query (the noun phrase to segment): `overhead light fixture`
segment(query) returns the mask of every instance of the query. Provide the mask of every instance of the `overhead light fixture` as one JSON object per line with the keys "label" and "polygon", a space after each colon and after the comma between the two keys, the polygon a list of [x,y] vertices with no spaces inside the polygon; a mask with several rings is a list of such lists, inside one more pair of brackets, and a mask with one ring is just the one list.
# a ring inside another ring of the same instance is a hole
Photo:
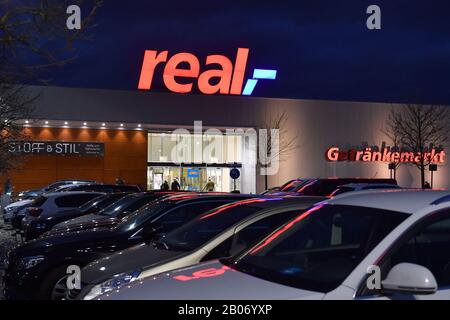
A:
{"label": "overhead light fixture", "polygon": [[141,128],[141,124],[138,124],[138,127]]}
{"label": "overhead light fixture", "polygon": [[68,125],[68,122],[66,121],[65,120],[64,125]]}
{"label": "overhead light fixture", "polygon": [[125,125],[122,123],[119,125],[122,127]]}
{"label": "overhead light fixture", "polygon": [[48,125],[49,123],[49,121],[45,121],[45,124]]}
{"label": "overhead light fixture", "polygon": [[[28,124],[29,122],[29,120],[25,120],[25,123]],[[4,121],[7,122],[7,120]]]}
{"label": "overhead light fixture", "polygon": [[83,126],[87,126],[87,122],[85,122],[84,121]]}
{"label": "overhead light fixture", "polygon": [[103,128],[106,124],[104,123],[102,123]]}

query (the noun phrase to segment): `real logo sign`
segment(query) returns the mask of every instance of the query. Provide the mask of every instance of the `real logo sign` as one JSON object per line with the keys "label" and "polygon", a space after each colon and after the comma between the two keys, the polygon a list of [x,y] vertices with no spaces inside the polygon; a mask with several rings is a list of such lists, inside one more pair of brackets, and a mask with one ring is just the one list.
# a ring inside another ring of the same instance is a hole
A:
{"label": "real logo sign", "polygon": [[[178,93],[188,93],[192,91],[194,83],[196,79],[199,91],[205,94],[216,94],[251,95],[259,79],[276,79],[277,70],[268,69],[254,69],[252,78],[247,80],[244,87],[244,80],[247,64],[249,52],[249,48],[238,48],[234,62],[224,55],[209,55],[206,57],[205,66],[219,66],[219,68],[211,69],[212,68],[202,71],[200,61],[194,54],[185,52],[175,54],[169,58],[169,51],[164,51],[146,50],[144,56],[138,85],[138,89],[145,90],[151,90],[153,79],[156,67],[160,64],[165,64],[163,72],[163,80],[165,85],[170,91]],[[180,78],[185,78],[182,83],[176,80]]]}

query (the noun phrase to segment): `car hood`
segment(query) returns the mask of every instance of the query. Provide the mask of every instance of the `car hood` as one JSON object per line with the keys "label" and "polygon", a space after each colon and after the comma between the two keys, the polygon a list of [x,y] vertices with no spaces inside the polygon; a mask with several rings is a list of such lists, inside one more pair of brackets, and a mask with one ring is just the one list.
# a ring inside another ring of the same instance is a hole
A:
{"label": "car hood", "polygon": [[119,251],[111,255],[92,262],[82,269],[81,276],[81,282],[88,284],[98,284],[107,280],[117,274],[152,266],[158,264],[162,264],[169,261],[188,254],[184,252],[164,250],[157,249],[152,244],[143,243],[132,247]]}
{"label": "car hood", "polygon": [[179,269],[166,273],[136,281],[121,287],[117,290],[109,292],[99,297],[100,300],[140,300],[144,299],[149,300],[257,300],[290,299],[322,299],[325,294],[316,292],[293,288],[257,278],[232,269],[217,261],[212,261],[185,268]]}
{"label": "car hood", "polygon": [[108,228],[100,228],[86,231],[63,233],[50,235],[26,242],[26,243],[15,248],[12,252],[13,255],[20,256],[24,256],[40,254],[45,254],[54,250],[58,250],[70,247],[72,249],[99,246],[103,242],[113,238],[118,234]]}
{"label": "car hood", "polygon": [[5,209],[8,208],[13,208],[22,206],[30,204],[30,203],[34,201],[32,200],[20,200],[22,201],[18,201],[10,204],[5,207]]}
{"label": "car hood", "polygon": [[83,219],[78,220],[78,218],[70,220],[68,221],[73,221],[73,223],[60,223],[53,227],[50,231],[45,234],[45,236],[56,234],[71,232],[76,232],[94,229],[97,228],[110,228],[117,224],[121,220],[114,218],[105,218],[101,215],[102,219],[96,219],[97,215],[86,215],[79,218],[85,218],[85,220]]}

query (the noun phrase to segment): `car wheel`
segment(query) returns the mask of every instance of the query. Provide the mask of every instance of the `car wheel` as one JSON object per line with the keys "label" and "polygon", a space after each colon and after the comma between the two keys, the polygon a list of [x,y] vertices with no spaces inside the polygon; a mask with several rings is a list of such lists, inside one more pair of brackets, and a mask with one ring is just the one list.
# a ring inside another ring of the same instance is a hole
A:
{"label": "car wheel", "polygon": [[42,284],[37,298],[41,300],[62,300],[66,299],[66,295],[68,290],[66,281],[68,276],[67,271],[67,265],[61,266],[49,272],[46,276]]}

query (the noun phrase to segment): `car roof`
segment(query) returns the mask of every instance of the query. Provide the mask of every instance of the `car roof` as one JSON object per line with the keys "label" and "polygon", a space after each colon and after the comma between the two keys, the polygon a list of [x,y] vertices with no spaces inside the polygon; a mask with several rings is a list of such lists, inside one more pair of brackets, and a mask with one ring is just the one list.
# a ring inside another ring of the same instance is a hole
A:
{"label": "car roof", "polygon": [[302,205],[306,203],[311,205],[319,202],[323,200],[327,199],[327,197],[317,196],[307,196],[287,197],[265,196],[261,196],[259,197],[255,197],[235,202],[232,204],[227,204],[222,207],[240,204],[249,205],[263,209],[267,209],[279,207],[289,206]]}
{"label": "car roof", "polygon": [[65,192],[55,192],[45,193],[42,195],[48,198],[50,197],[65,196],[69,195],[86,194],[96,194],[99,196],[107,194],[103,192],[91,191],[69,191]]}
{"label": "car roof", "polygon": [[443,198],[447,197],[450,205],[450,191],[446,190],[433,190],[411,189],[382,189],[380,190],[367,190],[351,192],[338,195],[332,199],[328,200],[326,203],[338,205],[348,205],[375,208],[412,214],[434,203]]}
{"label": "car roof", "polygon": [[161,201],[169,201],[178,203],[185,202],[194,201],[192,200],[203,201],[220,200],[227,199],[236,199],[236,201],[242,199],[246,199],[250,198],[257,197],[257,195],[249,194],[224,193],[181,193],[183,194],[169,195],[161,199]]}
{"label": "car roof", "polygon": [[346,184],[338,186],[338,188],[341,187],[362,188],[367,187],[385,187],[400,188],[398,185],[386,183],[349,183],[347,184]]}

